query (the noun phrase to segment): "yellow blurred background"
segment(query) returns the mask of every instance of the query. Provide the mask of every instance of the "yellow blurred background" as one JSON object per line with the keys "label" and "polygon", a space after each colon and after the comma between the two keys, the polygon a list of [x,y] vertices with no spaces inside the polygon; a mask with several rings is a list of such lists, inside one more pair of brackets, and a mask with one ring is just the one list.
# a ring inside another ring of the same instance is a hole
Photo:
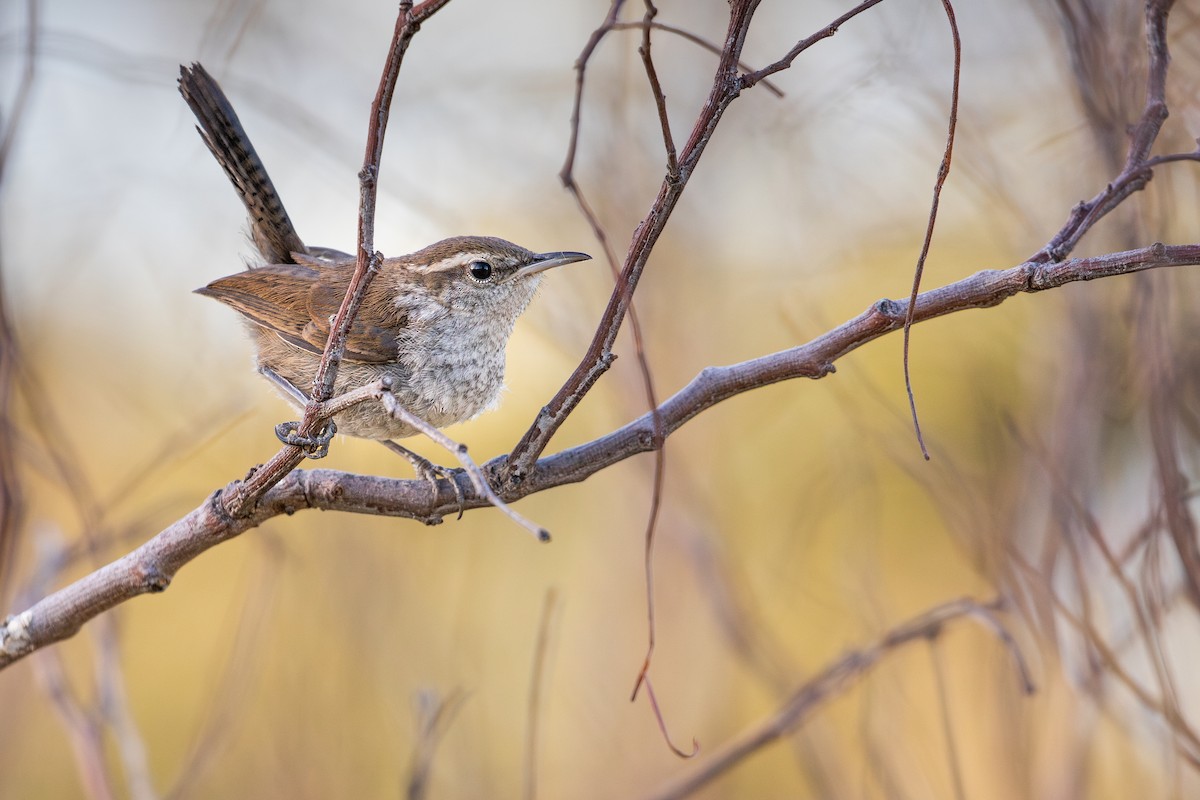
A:
{"label": "yellow blurred background", "polygon": [[[1198,714],[1196,609],[1182,599],[1162,520],[1147,422],[1161,389],[1146,353],[1166,353],[1181,470],[1197,474],[1197,269],[1076,285],[927,323],[913,330],[912,375],[932,462],[922,461],[908,418],[896,335],[847,356],[828,379],[772,385],[712,408],[671,437],[655,557],[657,645],[651,677],[674,741],[702,746],[691,763],[669,754],[645,697],[627,702],[647,641],[642,547],[654,468],[647,454],[518,505],[555,535],[542,547],[490,508],[438,526],[313,511],[275,520],[189,563],[164,595],[133,599],[68,641],[0,674],[0,797],[106,796],[85,770],[79,731],[92,731],[117,797],[300,797],[403,796],[422,745],[421,711],[449,702],[429,771],[428,797],[519,797],[528,791],[529,703],[539,633],[544,627],[535,784],[540,798],[640,797],[699,768],[724,743],[762,721],[820,669],[913,616],[957,597],[1007,598],[1004,620],[1028,661],[1038,692],[1024,697],[1009,651],[983,626],[957,621],[935,640],[888,652],[878,666],[814,712],[798,733],[765,748],[697,793],[697,797],[1123,798],[1196,796],[1200,782],[1167,723],[1113,676],[1115,664],[1157,698],[1165,673],[1174,696],[1163,704],[1189,720]],[[17,454],[27,513],[3,597],[10,612],[140,544],[277,449],[273,424],[295,416],[253,372],[250,346],[232,311],[188,292],[240,267],[249,255],[243,209],[203,145],[175,88],[179,64],[201,60],[228,92],[307,243],[352,248],[366,119],[394,21],[391,3],[85,1],[40,4],[36,79],[0,193],[4,294],[21,350]],[[803,343],[882,298],[907,295],[944,139],[952,54],[939,4],[881,3],[773,78],[784,98],[754,88],[730,108],[650,262],[636,298],[660,400],[708,365],[733,363]],[[575,59],[609,4],[455,0],[417,35],[402,71],[383,161],[376,247],[393,256],[458,233],[499,235],[538,250],[602,251],[557,178],[568,139]],[[1112,151],[1085,107],[1057,14],[1035,3],[959,4],[964,54],[958,145],[923,286],[1021,263],[1111,178]],[[589,66],[576,177],[621,253],[657,191],[665,157],[633,30],[606,37]],[[581,358],[613,284],[600,258],[553,273],[509,344],[508,391],[501,409],[448,431],[482,459],[505,453]],[[1195,165],[1174,165],[1085,239],[1079,254],[1198,239]],[[647,410],[628,331],[616,363],[552,442],[551,451],[596,438]],[[1091,74],[1121,113],[1116,153],[1142,104],[1141,3],[1112,1],[1104,9],[1111,74]],[[677,140],[684,141],[713,76],[712,54],[659,32],[653,45]],[[1173,21],[1172,116],[1157,152],[1189,150],[1200,131],[1196,11],[1180,7]],[[849,7],[845,2],[763,3],[744,56],[763,66]],[[1160,650],[1146,649],[1128,599],[1084,531],[1085,516],[1126,562],[1162,637]],[[340,438],[322,467],[408,478],[409,466],[372,442]],[[5,118],[24,57],[25,4],[0,6]],[[722,41],[726,3],[662,2],[659,20]],[[1117,661],[1105,664],[1071,622],[1086,611]],[[53,689],[64,684],[91,719],[71,728]],[[425,442],[411,446],[443,464],[451,459]]]}

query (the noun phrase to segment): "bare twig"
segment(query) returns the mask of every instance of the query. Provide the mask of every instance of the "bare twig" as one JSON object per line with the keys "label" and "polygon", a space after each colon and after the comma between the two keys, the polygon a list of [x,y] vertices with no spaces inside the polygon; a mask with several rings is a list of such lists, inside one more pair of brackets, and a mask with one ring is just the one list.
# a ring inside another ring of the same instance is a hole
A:
{"label": "bare twig", "polygon": [[155,800],[158,796],[151,779],[145,742],[130,709],[126,691],[124,674],[120,664],[118,641],[114,620],[111,616],[101,619],[102,624],[97,633],[97,685],[100,693],[98,704],[101,717],[112,729],[123,768],[129,795],[132,800]]}
{"label": "bare twig", "polygon": [[[737,67],[750,22],[759,0],[733,0],[727,37],[709,96],[678,159],[678,169],[665,177],[649,213],[634,233],[621,273],[591,344],[581,363],[543,410],[512,452],[506,469],[509,485],[522,481],[555,432],[613,361],[612,348],[650,253],[680,197],[693,170],[725,111],[741,91],[742,85],[737,75]],[[570,180],[577,137],[573,135],[563,176],[564,182]],[[588,56],[603,35],[603,27],[594,33],[583,55]],[[615,21],[620,5],[619,0],[614,0],[608,20]],[[582,94],[582,67],[577,82],[577,97]],[[578,117],[575,113],[572,126],[577,129]]]}
{"label": "bare twig", "polygon": [[657,700],[652,681],[644,669],[639,678],[639,684],[645,685],[651,708],[662,737],[672,753],[682,759],[690,759],[696,756],[700,751],[699,742],[693,737],[692,742],[692,750],[688,752],[683,750],[675,744],[671,737],[663,714]]}
{"label": "bare twig", "polygon": [[[366,290],[383,257],[373,249],[375,204],[383,141],[398,73],[409,44],[422,23],[446,5],[450,0],[427,0],[414,7],[412,0],[401,0],[389,53],[375,98],[372,102],[364,165],[360,173],[360,209],[356,267],[339,310],[334,317],[325,350],[315,375],[311,399],[297,432],[300,437],[312,436],[323,428],[327,420],[321,416],[321,404],[330,398],[348,334],[364,298]],[[306,452],[299,446],[287,445],[264,465],[251,470],[235,491],[225,496],[225,512],[234,519],[250,514],[260,498],[303,460]]]}
{"label": "bare twig", "polygon": [[933,671],[933,676],[937,692],[940,721],[953,783],[955,800],[966,800],[967,796],[964,786],[961,763],[955,737],[948,690],[946,683],[947,677],[943,662],[942,643],[940,639],[931,639],[928,644]]}
{"label": "bare twig", "polygon": [[[13,554],[23,515],[23,495],[16,468],[14,433],[11,406],[19,359],[19,349],[9,312],[9,301],[4,277],[3,260],[0,253],[0,586],[8,586]],[[22,124],[35,77],[38,58],[39,21],[37,0],[26,0],[26,26],[22,70],[13,104],[0,131],[0,185],[6,176],[13,145]]]}
{"label": "bare twig", "polygon": [[1056,593],[1042,573],[1018,552],[1012,551],[1013,562],[1030,580],[1031,584],[1041,594],[1049,599],[1060,616],[1064,620],[1081,635],[1089,647],[1094,649],[1105,666],[1107,676],[1112,678],[1125,687],[1139,704],[1162,720],[1173,734],[1177,752],[1195,767],[1200,768],[1200,736],[1178,712],[1177,708],[1164,698],[1157,698],[1134,677],[1123,665],[1120,658],[1095,628],[1079,618]]}
{"label": "bare twig", "polygon": [[545,681],[546,665],[552,626],[558,605],[558,592],[553,588],[549,588],[545,594],[530,678],[526,727],[527,731],[524,770],[524,800],[535,800],[537,792],[537,766],[540,744],[540,722],[542,695]]}
{"label": "bare twig", "polygon": [[[665,472],[665,436],[646,360],[643,354],[640,359],[652,416],[655,459],[651,505],[644,536],[644,568],[647,610],[647,649],[631,694],[631,702],[635,700],[640,686],[645,682],[652,707],[665,740],[672,752],[682,757],[691,757],[699,748],[695,746],[689,756],[670,741],[665,722],[650,684],[648,675],[655,647],[656,630],[653,555],[656,527],[660,512]],[[644,0],[646,10],[643,22],[643,41],[639,49],[654,99],[663,135],[668,180],[678,180],[679,172],[675,143],[671,133],[665,98],[651,55],[651,23],[658,10],[651,0]],[[630,297],[629,308],[631,323],[634,319],[634,305]]]}
{"label": "bare twig", "polygon": [[[644,30],[647,26],[651,28],[675,35],[701,47],[711,53],[719,56],[721,52],[721,47],[708,40],[682,28],[656,21],[643,21],[619,22],[610,25],[609,29],[616,31],[621,30]],[[782,98],[786,95],[777,85],[770,81],[763,79],[760,85],[777,98]],[[745,61],[738,61],[738,69],[748,73],[754,71]]]}
{"label": "bare twig", "polygon": [[390,391],[382,388],[379,398],[389,413],[420,432],[455,456],[464,469],[477,495],[486,498],[489,504],[501,511],[519,526],[527,530],[539,541],[548,542],[551,538],[549,532],[518,513],[505,503],[493,490],[482,470],[470,456],[466,445],[453,440],[436,428],[405,409]]}
{"label": "bare twig", "polygon": [[[959,619],[984,617],[995,622],[996,603],[983,603],[964,597],[937,607],[892,629],[873,644],[843,656],[797,689],[775,713],[710,754],[702,766],[650,795],[654,800],[674,800],[687,797],[737,765],[750,755],[800,728],[816,709],[826,701],[843,692],[862,679],[888,654],[900,647],[915,641],[937,639],[948,624]],[[1002,638],[1001,642],[1021,665],[1022,688],[1028,690],[1027,675],[1019,649],[1015,649],[1010,638]]]}
{"label": "bare twig", "polygon": [[760,69],[742,76],[741,83],[744,88],[752,87],[771,75],[789,68],[799,55],[817,43],[837,34],[842,25],[879,3],[883,0],[864,0],[815,33],[801,40],[781,59]]}
{"label": "bare twig", "polygon": [[417,737],[411,758],[405,796],[409,800],[421,800],[427,795],[432,767],[437,748],[466,699],[465,692],[456,689],[443,699],[432,691],[420,691],[416,698],[418,721]]}
{"label": "bare twig", "polygon": [[[1167,16],[1175,0],[1150,0],[1146,4],[1147,47],[1150,59],[1147,75],[1147,97],[1141,117],[1131,129],[1129,146],[1123,171],[1092,199],[1076,206],[1062,229],[1029,261],[1038,262],[1060,260],[1072,251],[1081,238],[1098,220],[1117,207],[1129,196],[1145,187],[1153,175],[1153,168],[1163,160],[1150,158],[1149,154],[1168,115],[1166,100],[1166,81],[1169,59],[1166,31]],[[1200,160],[1200,154],[1175,154],[1172,159]]]}
{"label": "bare twig", "polygon": [[104,756],[104,746],[101,723],[96,716],[88,711],[70,689],[59,651],[39,654],[35,664],[35,670],[44,690],[63,724],[74,753],[77,769],[85,795],[92,800],[115,800],[115,778],[111,773]]}
{"label": "bare twig", "polygon": [[915,432],[922,455],[927,462],[930,458],[921,430],[912,384],[909,359],[912,317],[935,227],[942,189],[950,171],[957,124],[961,71],[961,43],[954,11],[950,0],[943,0],[943,7],[951,32],[953,47],[952,85],[946,145],[934,184],[933,195],[924,238],[913,276],[908,315],[905,321],[903,333],[902,360],[906,391]]}
{"label": "bare twig", "polygon": [[658,11],[651,0],[644,0],[646,9],[642,27],[642,43],[639,50],[648,79],[655,103],[662,131],[666,156],[666,173],[668,181],[678,177],[678,165],[676,147],[671,131],[665,96],[655,68],[651,53],[651,38],[652,22]]}

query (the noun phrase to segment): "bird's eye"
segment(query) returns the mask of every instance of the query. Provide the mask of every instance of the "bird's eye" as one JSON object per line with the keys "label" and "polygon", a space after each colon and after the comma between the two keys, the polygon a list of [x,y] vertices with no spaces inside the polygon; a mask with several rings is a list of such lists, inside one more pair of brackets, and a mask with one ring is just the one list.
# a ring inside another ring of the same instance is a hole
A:
{"label": "bird's eye", "polygon": [[471,276],[478,281],[484,281],[491,277],[493,270],[492,266],[488,263],[484,261],[475,261],[470,264],[469,269]]}

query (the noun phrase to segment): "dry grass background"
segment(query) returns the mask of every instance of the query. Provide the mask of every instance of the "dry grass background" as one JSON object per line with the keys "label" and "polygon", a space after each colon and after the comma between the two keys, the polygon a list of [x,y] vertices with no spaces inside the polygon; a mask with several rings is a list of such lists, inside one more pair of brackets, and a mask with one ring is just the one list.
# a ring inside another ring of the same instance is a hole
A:
{"label": "dry grass background", "polygon": [[[1198,712],[1196,607],[1187,602],[1163,526],[1150,420],[1167,418],[1183,475],[1197,474],[1200,276],[1193,270],[1082,284],[931,322],[914,330],[913,375],[933,462],[923,463],[906,419],[898,336],[851,354],[826,381],[775,385],[713,408],[671,438],[656,565],[659,636],[654,683],[675,739],[711,749],[769,714],[789,691],[832,660],[929,607],[959,596],[1004,597],[1039,691],[1025,698],[1008,653],[983,627],[955,625],[934,642],[897,651],[801,729],[698,793],[702,797],[1188,797],[1200,787],[1179,731]],[[668,754],[645,702],[627,703],[645,642],[642,546],[653,461],[645,455],[575,485],[523,500],[519,509],[555,533],[553,545],[537,546],[492,509],[438,526],[310,512],[271,522],[189,565],[164,595],[136,600],[0,677],[0,795],[18,797],[104,796],[80,765],[92,735],[121,796],[146,796],[123,777],[139,742],[152,788],[175,797],[322,797],[402,795],[420,742],[417,708],[435,698],[460,698],[431,761],[429,797],[518,797],[523,791],[529,685],[546,591],[555,590],[540,691],[539,797],[637,797],[694,766]],[[307,242],[349,248],[354,233],[361,141],[395,9],[382,3],[160,3],[43,4],[37,80],[0,197],[4,294],[21,349],[16,451],[27,514],[4,595],[7,608],[39,586],[35,568],[66,547],[72,559],[44,581],[55,587],[141,542],[276,448],[271,426],[292,414],[251,371],[249,347],[230,311],[188,293],[245,258],[242,212],[174,91],[178,63],[201,59],[230,93]],[[909,2],[876,7],[777,77],[784,100],[756,89],[730,111],[652,260],[637,296],[657,388],[665,397],[706,365],[734,362],[804,341],[882,298],[906,295],[942,143],[951,54],[939,7]],[[402,72],[383,167],[376,245],[390,255],[464,232],[497,234],[537,249],[599,250],[556,178],[566,143],[575,58],[607,4],[455,1],[418,36]],[[1054,14],[1036,4],[965,4],[959,9],[965,52],[960,141],[924,286],[1021,262],[1113,174]],[[609,37],[591,66],[578,177],[620,247],[651,200],[662,169],[658,128],[631,32]],[[509,392],[501,409],[450,431],[480,456],[503,453],[578,361],[612,283],[601,262],[555,273],[519,325],[509,351]],[[1195,165],[1178,165],[1083,241],[1085,253],[1197,238]],[[593,438],[645,411],[640,379],[627,340],[619,361],[553,442],[557,448]],[[1200,130],[1196,12],[1180,7],[1173,20],[1172,129],[1162,150],[1186,150]],[[681,131],[706,91],[713,57],[665,35],[654,40],[660,73]],[[1140,110],[1138,61],[1111,52],[1140,52],[1140,3],[1112,3],[1107,27],[1116,45],[1083,74],[1121,78],[1112,108]],[[843,7],[765,2],[745,54],[766,64]],[[408,467],[373,443],[339,439],[324,467],[406,476]],[[663,2],[660,19],[720,39],[725,5]],[[22,55],[23,8],[0,7],[0,75],[16,76]],[[53,698],[56,669],[90,718],[71,729]],[[1136,600],[1108,571],[1098,539],[1119,555]],[[1155,697],[1173,693],[1157,713],[1136,700],[1122,674]],[[1085,645],[1084,624],[1110,649]]]}

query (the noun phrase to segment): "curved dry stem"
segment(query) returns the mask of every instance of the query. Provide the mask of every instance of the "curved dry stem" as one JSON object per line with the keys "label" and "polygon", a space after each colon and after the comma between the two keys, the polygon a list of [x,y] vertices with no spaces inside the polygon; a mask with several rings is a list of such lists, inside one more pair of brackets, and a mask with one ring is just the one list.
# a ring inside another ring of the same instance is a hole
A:
{"label": "curved dry stem", "polygon": [[950,170],[957,126],[961,71],[962,48],[954,10],[950,0],[942,0],[944,10],[951,33],[953,48],[952,86],[948,122],[947,141],[935,181],[925,235],[914,271],[909,306],[909,313],[906,318],[903,333],[902,358],[904,381],[914,429],[922,455],[927,462],[930,458],[921,429],[910,372],[910,352],[912,317],[916,297],[919,292],[925,264],[932,242],[942,190]]}
{"label": "curved dry stem", "polygon": [[[892,629],[866,648],[850,652],[827,667],[795,690],[777,711],[710,754],[702,766],[648,796],[657,800],[678,800],[689,796],[770,744],[798,730],[818,707],[858,683],[892,651],[916,641],[939,639],[948,624],[962,618],[995,611],[998,602],[982,603],[967,597],[936,607]],[[1010,636],[999,639],[1007,649],[1014,650]]]}

